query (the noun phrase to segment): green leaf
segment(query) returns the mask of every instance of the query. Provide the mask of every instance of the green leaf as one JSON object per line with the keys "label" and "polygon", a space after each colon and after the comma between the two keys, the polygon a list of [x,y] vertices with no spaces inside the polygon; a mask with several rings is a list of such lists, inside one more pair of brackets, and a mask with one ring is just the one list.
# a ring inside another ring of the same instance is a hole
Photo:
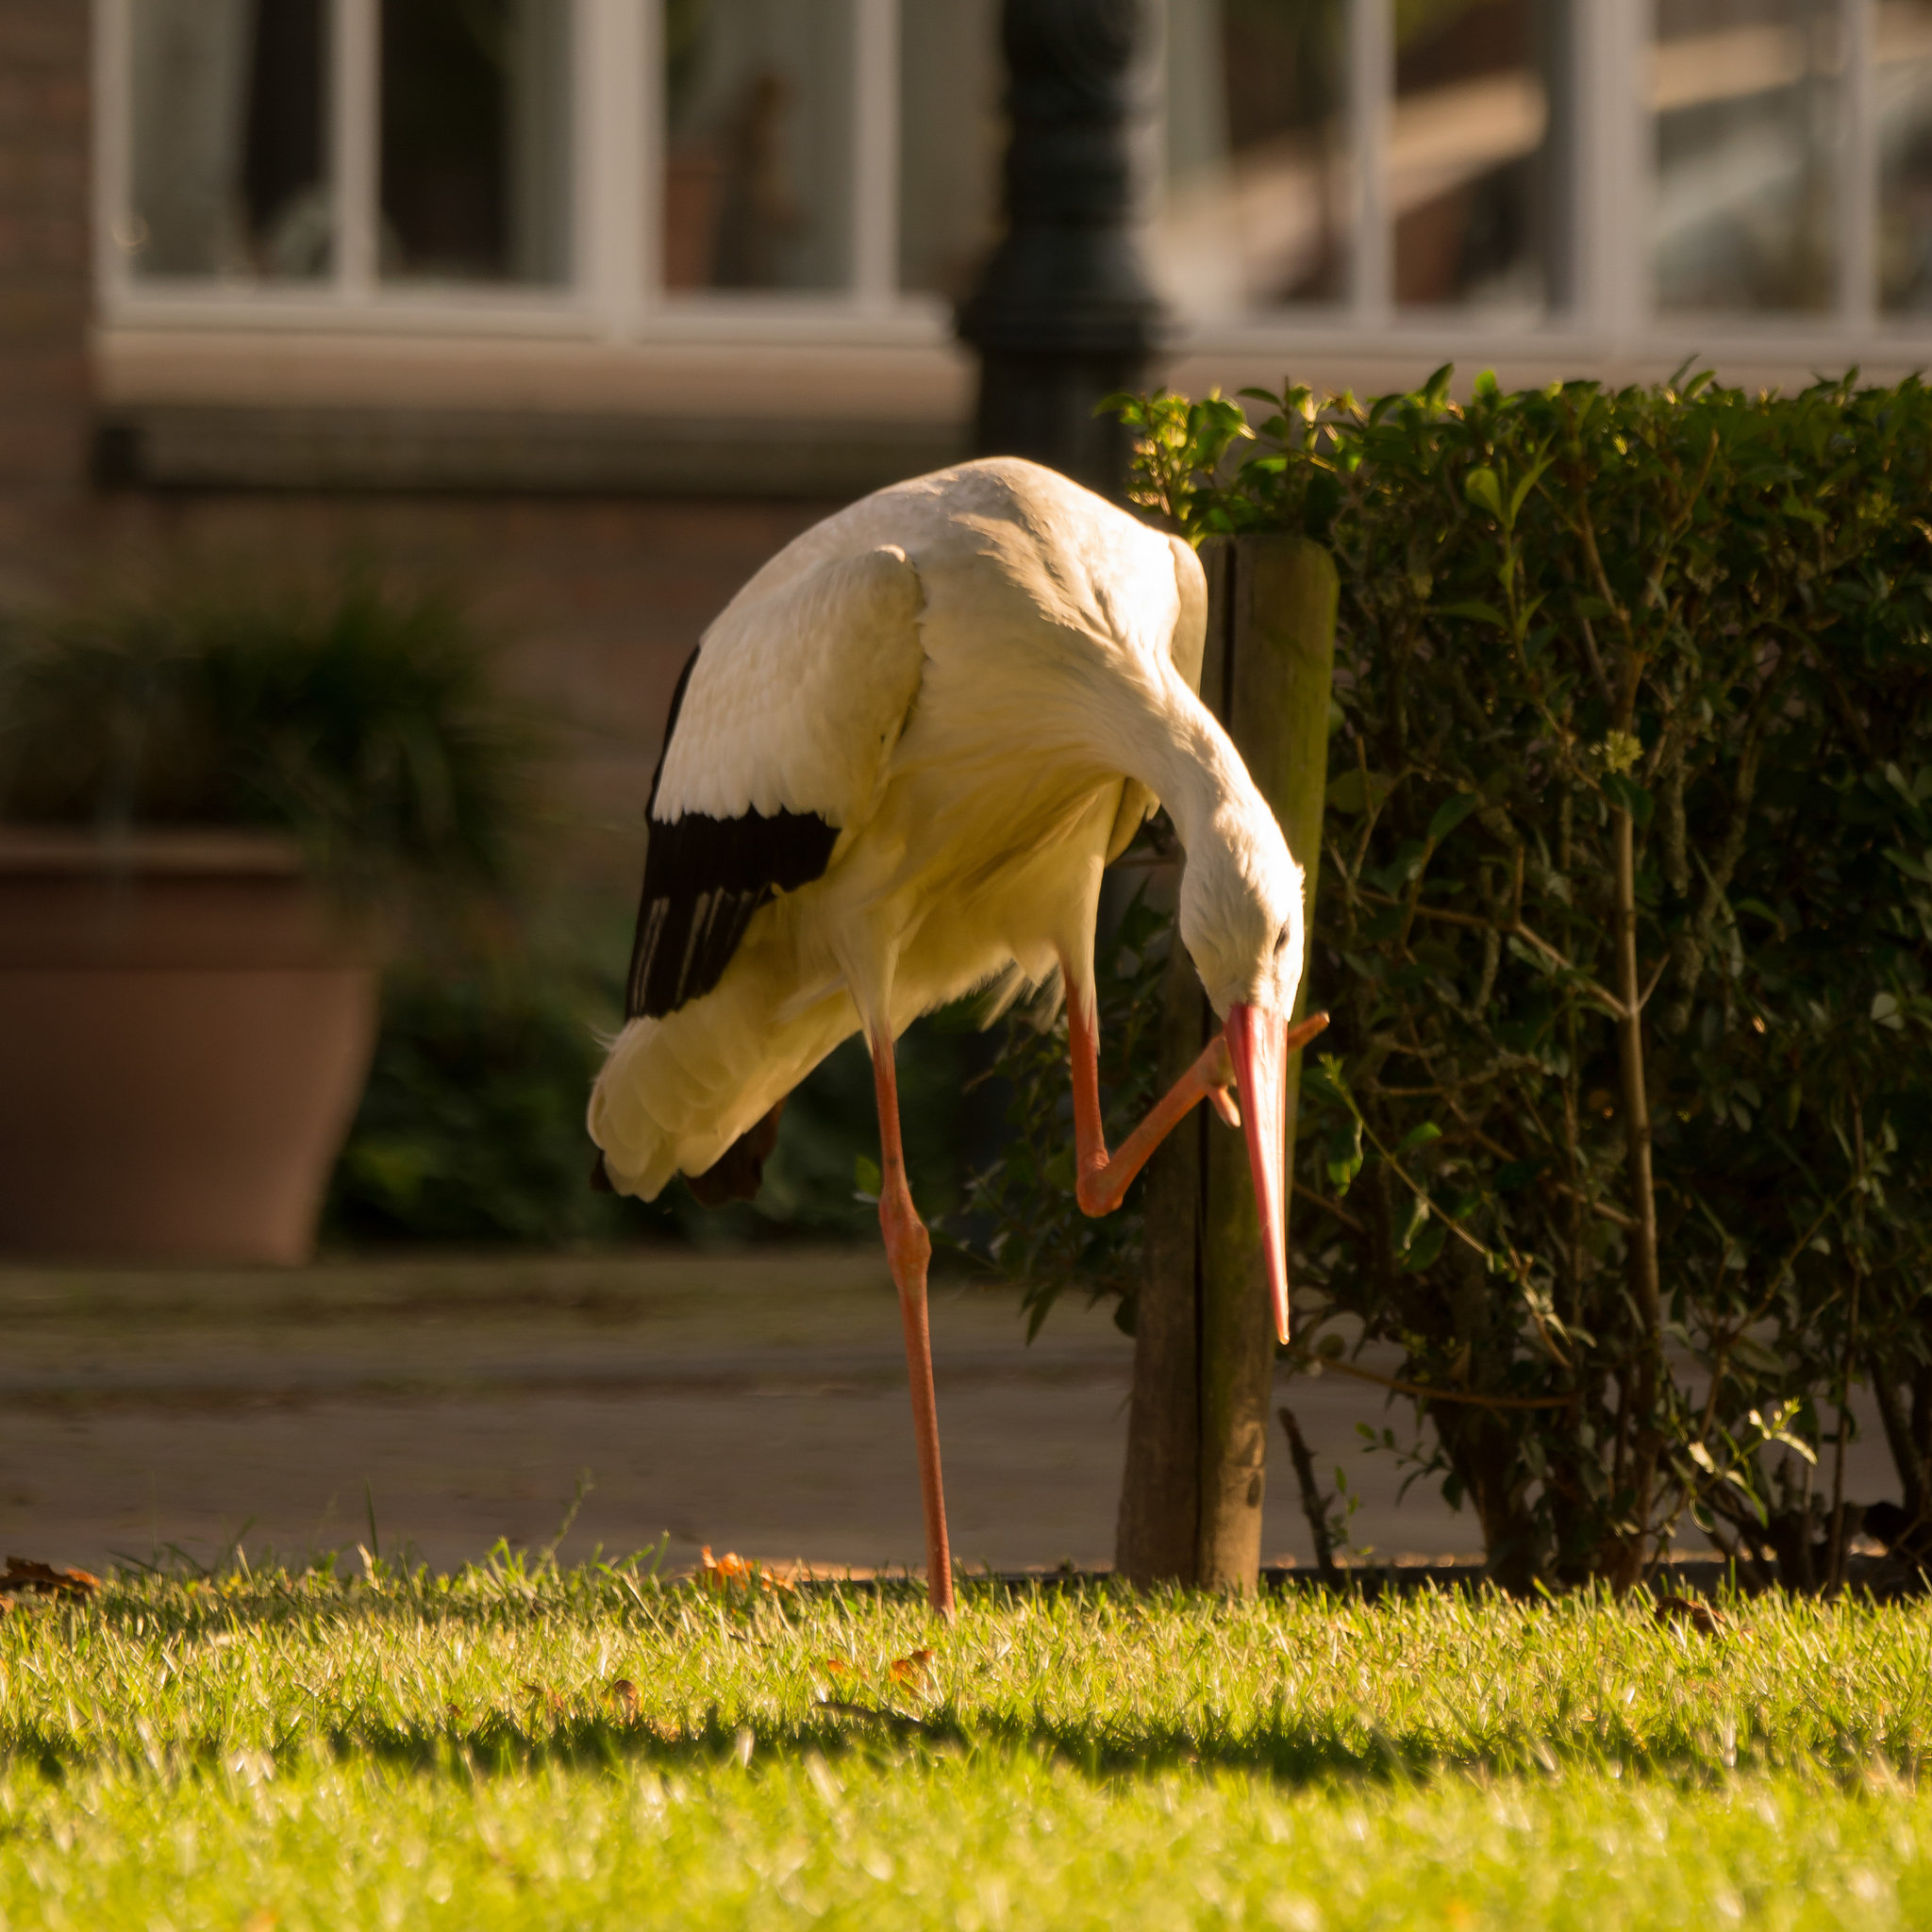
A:
{"label": "green leaf", "polygon": [[855,1191],[858,1199],[875,1204],[882,1193],[882,1173],[876,1162],[862,1154],[856,1157],[854,1166]]}
{"label": "green leaf", "polygon": [[1343,1196],[1363,1164],[1362,1127],[1358,1120],[1349,1119],[1338,1124],[1329,1134],[1324,1151],[1324,1170],[1328,1180],[1339,1197]]}
{"label": "green leaf", "polygon": [[1735,1361],[1761,1374],[1778,1376],[1786,1373],[1788,1365],[1782,1357],[1753,1337],[1747,1335],[1739,1337],[1733,1342],[1732,1355]]}
{"label": "green leaf", "polygon": [[1482,600],[1464,600],[1438,607],[1435,615],[1466,618],[1488,624],[1506,633],[1509,627],[1507,618],[1492,605]]}
{"label": "green leaf", "polygon": [[1469,472],[1464,484],[1465,494],[1472,503],[1490,511],[1499,524],[1507,522],[1499,479],[1495,471],[1488,467],[1478,467]]}
{"label": "green leaf", "polygon": [[1402,1264],[1404,1271],[1412,1274],[1424,1272],[1435,1262],[1443,1247],[1447,1232],[1445,1224],[1439,1220],[1432,1220],[1406,1248]]}
{"label": "green leaf", "polygon": [[1409,1213],[1398,1242],[1398,1249],[1405,1254],[1408,1252],[1418,1234],[1431,1219],[1430,1205],[1425,1198],[1418,1194],[1412,1198]]}
{"label": "green leaf", "polygon": [[1461,792],[1453,795],[1442,803],[1433,814],[1427,829],[1427,838],[1433,843],[1439,844],[1474,811],[1481,801],[1478,793]]}
{"label": "green leaf", "polygon": [[1535,461],[1518,481],[1511,491],[1508,506],[1507,526],[1513,528],[1528,493],[1547,469],[1551,459],[1546,457]]}
{"label": "green leaf", "polygon": [[1371,772],[1365,776],[1358,768],[1345,772],[1332,781],[1326,789],[1325,801],[1330,808],[1351,815],[1358,815],[1367,810],[1371,802],[1378,806],[1393,788],[1393,780],[1379,773]]}
{"label": "green leaf", "polygon": [[1648,827],[1654,812],[1654,799],[1650,792],[1633,779],[1619,774],[1608,773],[1601,780],[1604,793],[1615,805],[1627,811],[1634,824],[1640,828]]}
{"label": "green leaf", "polygon": [[1441,1138],[1441,1129],[1434,1122],[1424,1122],[1409,1130],[1398,1143],[1397,1154],[1403,1154],[1426,1145]]}

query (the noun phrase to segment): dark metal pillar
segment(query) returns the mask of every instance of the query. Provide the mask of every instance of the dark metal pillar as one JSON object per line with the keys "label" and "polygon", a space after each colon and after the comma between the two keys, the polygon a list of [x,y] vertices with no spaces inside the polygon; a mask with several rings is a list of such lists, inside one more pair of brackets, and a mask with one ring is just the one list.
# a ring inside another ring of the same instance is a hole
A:
{"label": "dark metal pillar", "polygon": [[1032,457],[1117,499],[1123,491],[1131,449],[1119,423],[1093,415],[1095,404],[1110,392],[1147,387],[1153,353],[1162,339],[1163,310],[1140,257],[1134,227],[1138,199],[1132,141],[1144,111],[1149,0],[1004,0],[1002,36],[1009,79],[1010,141],[1005,171],[1008,232],[959,314],[959,334],[981,352],[982,369],[975,438],[979,454]]}

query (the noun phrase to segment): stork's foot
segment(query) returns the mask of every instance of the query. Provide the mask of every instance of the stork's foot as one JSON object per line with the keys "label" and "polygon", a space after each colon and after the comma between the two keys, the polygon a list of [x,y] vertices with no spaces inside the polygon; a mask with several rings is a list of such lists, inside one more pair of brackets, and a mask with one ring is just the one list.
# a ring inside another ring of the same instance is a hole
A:
{"label": "stork's foot", "polygon": [[[1218,1031],[1191,1066],[1110,1156],[1104,1141],[1098,1091],[1098,1041],[1094,1021],[1081,1001],[1071,998],[1068,1005],[1076,1141],[1076,1200],[1084,1214],[1103,1216],[1118,1208],[1126,1191],[1159,1144],[1198,1102],[1205,1098],[1227,1124],[1240,1129],[1242,1121],[1235,1094],[1236,1074],[1225,1034]],[[1284,1055],[1301,1049],[1328,1024],[1327,1014],[1320,1013],[1288,1030],[1281,1050]]]}
{"label": "stork's foot", "polygon": [[[1235,1074],[1225,1038],[1218,1032],[1188,1070],[1110,1157],[1100,1134],[1097,1091],[1097,1045],[1091,1031],[1075,1027],[1074,1036],[1076,1128],[1081,1141],[1076,1198],[1084,1214],[1097,1216],[1112,1212],[1155,1150],[1185,1115],[1204,1097],[1226,1124],[1239,1128],[1241,1118],[1234,1092]],[[1091,1126],[1082,1107],[1082,1074],[1092,1089]]]}

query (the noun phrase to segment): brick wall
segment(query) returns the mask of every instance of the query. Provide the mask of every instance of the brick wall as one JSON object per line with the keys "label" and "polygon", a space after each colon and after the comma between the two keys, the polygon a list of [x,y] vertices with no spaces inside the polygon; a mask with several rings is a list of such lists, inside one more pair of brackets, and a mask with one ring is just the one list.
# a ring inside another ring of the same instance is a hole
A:
{"label": "brick wall", "polygon": [[635,891],[641,847],[641,812],[673,682],[704,625],[765,558],[835,505],[831,501],[597,496],[104,488],[91,475],[96,411],[89,373],[92,308],[89,0],[0,0],[0,612],[120,597],[175,583],[200,586],[322,577],[352,565],[456,591],[508,644],[508,673],[536,714],[552,722],[565,753],[559,786],[567,830],[559,870],[573,882],[626,901]]}
{"label": "brick wall", "polygon": [[0,0],[0,606],[35,600],[53,587],[75,517],[83,508],[91,422],[87,349],[90,289],[88,33],[90,10],[85,0]]}
{"label": "brick wall", "polygon": [[176,582],[245,585],[328,577],[349,568],[373,568],[395,581],[452,590],[507,647],[506,673],[538,716],[551,724],[565,754],[559,802],[568,818],[569,868],[577,880],[631,895],[641,868],[642,811],[672,687],[697,637],[737,588],[791,538],[836,507],[832,502],[325,495],[108,491],[95,498],[85,531],[92,593],[110,598]]}

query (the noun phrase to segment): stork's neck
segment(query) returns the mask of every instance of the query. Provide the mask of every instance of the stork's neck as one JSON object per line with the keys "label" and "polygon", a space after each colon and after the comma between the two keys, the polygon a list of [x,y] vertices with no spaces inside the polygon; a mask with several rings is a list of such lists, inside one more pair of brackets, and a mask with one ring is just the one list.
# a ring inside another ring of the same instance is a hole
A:
{"label": "stork's neck", "polygon": [[1232,822],[1260,821],[1272,826],[1274,821],[1224,728],[1177,677],[1169,677],[1148,704],[1120,707],[1110,722],[1117,735],[1117,767],[1153,791],[1167,810],[1184,847],[1191,856],[1226,840]]}

